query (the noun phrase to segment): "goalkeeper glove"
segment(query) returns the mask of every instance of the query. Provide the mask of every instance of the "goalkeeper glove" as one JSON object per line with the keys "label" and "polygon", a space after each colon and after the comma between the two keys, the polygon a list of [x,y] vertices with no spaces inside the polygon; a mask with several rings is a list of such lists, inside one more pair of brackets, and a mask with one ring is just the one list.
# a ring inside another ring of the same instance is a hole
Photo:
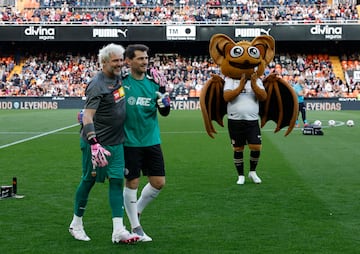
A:
{"label": "goalkeeper glove", "polygon": [[91,141],[91,148],[92,160],[93,168],[98,167],[104,167],[109,164],[108,163],[106,156],[111,156],[111,153],[103,147],[97,142],[96,138],[93,138]]}
{"label": "goalkeeper glove", "polygon": [[170,105],[171,99],[170,101],[169,93],[167,92],[163,94],[159,92],[156,92],[157,96],[158,96],[157,103],[160,109],[161,108],[169,107]]}

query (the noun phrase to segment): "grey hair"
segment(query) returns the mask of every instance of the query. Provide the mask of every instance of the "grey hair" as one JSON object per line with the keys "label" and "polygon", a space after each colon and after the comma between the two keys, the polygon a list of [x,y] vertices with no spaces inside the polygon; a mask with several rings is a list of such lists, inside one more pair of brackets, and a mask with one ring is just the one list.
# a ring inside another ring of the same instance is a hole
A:
{"label": "grey hair", "polygon": [[120,53],[123,57],[125,51],[124,47],[120,45],[112,43],[110,43],[99,50],[98,57],[98,61],[100,65],[101,69],[103,67],[103,63],[109,60],[112,53]]}

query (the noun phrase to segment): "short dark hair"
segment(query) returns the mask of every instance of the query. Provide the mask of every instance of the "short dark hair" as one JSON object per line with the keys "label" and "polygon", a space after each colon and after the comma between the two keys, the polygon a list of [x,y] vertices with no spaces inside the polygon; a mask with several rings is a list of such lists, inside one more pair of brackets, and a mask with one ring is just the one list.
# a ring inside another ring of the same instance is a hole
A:
{"label": "short dark hair", "polygon": [[124,54],[125,56],[125,58],[133,59],[135,56],[135,51],[149,52],[149,47],[143,44],[130,44],[132,45],[128,45],[126,49]]}

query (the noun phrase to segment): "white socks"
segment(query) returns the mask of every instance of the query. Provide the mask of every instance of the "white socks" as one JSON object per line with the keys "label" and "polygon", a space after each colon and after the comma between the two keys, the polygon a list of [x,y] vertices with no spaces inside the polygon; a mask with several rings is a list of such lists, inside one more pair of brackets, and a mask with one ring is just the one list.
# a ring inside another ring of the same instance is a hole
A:
{"label": "white socks", "polygon": [[116,217],[112,218],[113,222],[113,230],[114,234],[116,232],[122,232],[124,230],[123,219],[122,217]]}
{"label": "white socks", "polygon": [[136,227],[140,226],[140,224],[138,214],[141,214],[142,212],[149,203],[158,196],[160,190],[156,189],[157,188],[152,187],[150,183],[147,183],[144,187],[139,198],[139,200],[137,200],[137,189],[134,190],[127,187],[124,188],[124,204],[127,215],[131,224],[132,229],[136,228]]}
{"label": "white socks", "polygon": [[147,183],[144,187],[141,193],[141,195],[138,201],[137,207],[137,211],[140,215],[145,208],[151,201],[157,197],[160,192],[161,191],[157,189],[153,187],[152,187],[150,183]]}
{"label": "white socks", "polygon": [[137,189],[134,190],[127,187],[125,187],[124,190],[124,204],[126,212],[130,222],[131,226],[132,229],[137,227],[141,225],[140,224],[138,217],[137,204]]}
{"label": "white socks", "polygon": [[80,217],[74,214],[73,217],[72,221],[70,225],[70,227],[81,227],[83,226],[83,222],[82,217]]}

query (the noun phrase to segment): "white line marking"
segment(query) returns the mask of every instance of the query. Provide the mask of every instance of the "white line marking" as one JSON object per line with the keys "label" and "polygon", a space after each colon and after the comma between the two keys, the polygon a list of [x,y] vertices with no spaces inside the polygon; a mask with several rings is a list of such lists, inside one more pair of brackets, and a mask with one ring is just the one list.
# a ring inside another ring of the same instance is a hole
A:
{"label": "white line marking", "polygon": [[[21,143],[32,140],[37,138],[56,133],[57,132],[77,126],[79,125],[77,124],[73,124],[73,125],[65,127],[48,132],[44,133],[31,137],[17,141],[7,144],[0,146],[0,150],[1,149],[15,145]],[[204,131],[163,131],[165,132],[161,132],[161,134],[200,134],[207,133]],[[39,132],[0,132],[0,134],[34,134]],[[342,126],[346,124],[345,123],[341,121],[336,121],[336,125],[334,127]],[[266,132],[270,131],[274,131],[274,129],[269,128],[261,129],[261,130]],[[220,130],[216,132],[219,133],[226,133],[229,131],[225,130]],[[71,132],[69,133],[65,133],[68,134],[78,134],[78,132]],[[302,128],[296,128],[295,126],[294,130],[302,130]],[[331,126],[322,126],[322,128],[328,128]],[[282,131],[284,131],[288,128],[283,128]]]}
{"label": "white line marking", "polygon": [[[0,132],[0,135],[10,135],[8,134],[13,135],[32,135],[41,134],[44,132],[19,132],[7,131],[3,131],[5,132]],[[79,134],[79,132],[73,132],[67,131],[69,132],[63,132],[60,134],[58,135],[64,135],[71,134],[71,135],[75,134]]]}
{"label": "white line marking", "polygon": [[45,136],[58,132],[64,130],[77,126],[78,126],[78,124],[74,124],[72,125],[58,129],[51,131],[39,134],[39,135],[34,136],[24,139],[20,140],[7,144],[0,146],[0,150],[1,149],[12,146],[18,144],[28,141]]}

